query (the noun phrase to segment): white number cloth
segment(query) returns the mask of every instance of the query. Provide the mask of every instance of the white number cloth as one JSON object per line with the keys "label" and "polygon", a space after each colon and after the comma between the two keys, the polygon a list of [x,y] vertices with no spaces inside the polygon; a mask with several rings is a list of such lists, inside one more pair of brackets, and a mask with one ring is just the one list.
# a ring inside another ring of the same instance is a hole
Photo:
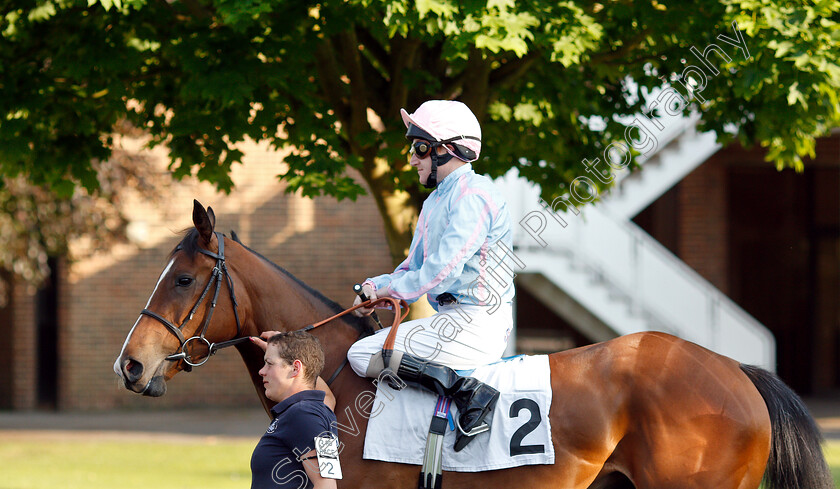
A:
{"label": "white number cloth", "polygon": [[[473,372],[472,376],[498,389],[502,394],[489,420],[491,431],[479,434],[464,450],[456,453],[453,449],[455,433],[448,428],[444,440],[442,469],[449,471],[474,472],[537,464],[554,464],[554,456],[548,412],[552,397],[548,357],[544,355],[532,356],[520,356],[478,368]],[[421,388],[411,386],[396,392],[382,382],[377,390],[376,398],[371,406],[371,417],[368,424],[363,455],[367,459],[421,465],[431,418],[434,412],[437,396]],[[453,402],[451,415],[456,418],[458,414]]]}

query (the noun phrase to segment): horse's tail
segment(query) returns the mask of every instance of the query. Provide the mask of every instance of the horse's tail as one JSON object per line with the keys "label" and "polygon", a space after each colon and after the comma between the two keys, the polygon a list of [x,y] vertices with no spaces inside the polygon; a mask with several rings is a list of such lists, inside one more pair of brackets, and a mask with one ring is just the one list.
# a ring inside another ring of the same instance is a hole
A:
{"label": "horse's tail", "polygon": [[770,454],[764,476],[764,488],[769,489],[834,489],[834,485],[831,474],[822,452],[822,435],[801,399],[780,379],[772,373],[757,367],[741,364],[741,369],[751,380],[765,401],[770,415],[772,435]]}

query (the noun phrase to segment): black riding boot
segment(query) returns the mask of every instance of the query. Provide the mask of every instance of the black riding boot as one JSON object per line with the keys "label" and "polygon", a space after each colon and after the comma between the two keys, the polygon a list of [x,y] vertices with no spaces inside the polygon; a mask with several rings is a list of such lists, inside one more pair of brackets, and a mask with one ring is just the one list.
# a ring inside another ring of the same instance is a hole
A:
{"label": "black riding boot", "polygon": [[461,377],[452,369],[446,366],[424,360],[403,352],[396,374],[401,380],[419,385],[439,395],[450,397],[458,408],[460,429],[456,433],[456,439],[454,448],[456,452],[462,450],[475,436],[465,435],[481,424],[484,419],[492,410],[499,398],[500,394],[497,390],[471,377]]}

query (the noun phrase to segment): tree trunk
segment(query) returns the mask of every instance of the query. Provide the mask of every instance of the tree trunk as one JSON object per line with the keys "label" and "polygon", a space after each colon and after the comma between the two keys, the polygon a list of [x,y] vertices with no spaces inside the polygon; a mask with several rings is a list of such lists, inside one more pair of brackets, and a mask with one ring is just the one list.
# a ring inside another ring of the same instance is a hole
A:
{"label": "tree trunk", "polygon": [[[366,161],[365,169],[362,174],[369,186],[371,194],[381,215],[393,267],[398,266],[407,256],[419,214],[421,201],[413,196],[407,191],[394,189],[393,179],[389,178],[391,168],[387,161],[378,158],[372,161]],[[413,304],[408,319],[415,319],[429,316],[435,312],[424,297]]]}
{"label": "tree trunk", "polygon": [[384,176],[372,179],[368,182],[372,196],[382,217],[392,263],[395,268],[406,258],[419,214],[418,208],[413,202],[408,192],[394,189],[392,185],[388,189],[383,181],[389,181]]}

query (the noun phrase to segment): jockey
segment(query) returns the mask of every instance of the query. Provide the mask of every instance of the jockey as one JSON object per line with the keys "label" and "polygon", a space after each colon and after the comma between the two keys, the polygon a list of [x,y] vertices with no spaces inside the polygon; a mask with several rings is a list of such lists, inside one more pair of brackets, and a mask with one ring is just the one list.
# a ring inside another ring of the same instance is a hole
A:
{"label": "jockey", "polygon": [[[399,326],[393,354],[383,359],[383,346],[390,327],[356,342],[348,352],[349,363],[358,375],[376,378],[385,372],[395,373],[400,380],[421,386],[439,395],[450,396],[460,412],[454,451],[462,450],[474,437],[473,429],[480,427],[499,399],[497,390],[473,378],[459,376],[454,369],[471,369],[499,360],[505,350],[512,327],[513,269],[509,253],[512,248],[510,217],[505,201],[490,179],[474,172],[471,163],[477,160],[481,147],[481,130],[477,118],[466,105],[456,101],[434,100],[423,103],[412,115],[401,109],[402,119],[407,128],[406,137],[410,143],[410,164],[417,169],[421,184],[435,190],[425,199],[407,257],[392,273],[369,278],[363,283],[363,291],[368,298],[394,297],[411,303],[426,294],[437,313],[433,316],[407,322]],[[368,315],[373,309],[363,308],[357,312]],[[503,277],[499,270],[507,271],[509,277]]]}

